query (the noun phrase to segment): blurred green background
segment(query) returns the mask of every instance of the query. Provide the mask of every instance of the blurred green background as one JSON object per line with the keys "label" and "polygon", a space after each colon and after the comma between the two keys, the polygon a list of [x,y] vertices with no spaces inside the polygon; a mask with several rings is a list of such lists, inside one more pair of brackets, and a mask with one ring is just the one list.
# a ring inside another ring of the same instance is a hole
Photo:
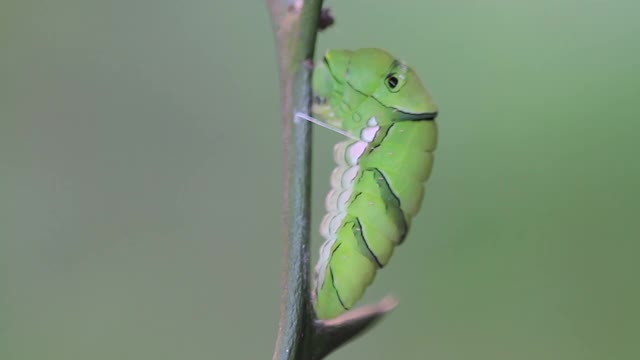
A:
{"label": "blurred green background", "polygon": [[[267,9],[263,1],[168,0],[58,1],[5,0],[0,3],[0,309],[0,359],[269,359],[276,336],[282,267],[280,122],[275,51]],[[336,359],[640,359],[639,303],[640,169],[638,158],[640,74],[639,1],[549,1],[342,0],[328,2],[337,18],[334,28],[320,35],[319,53],[330,47],[384,47],[415,67],[439,102],[441,135],[434,175],[429,183],[426,202],[408,238],[361,302],[372,302],[391,292],[401,299],[400,307],[375,330],[331,356]],[[340,136],[314,128],[313,199],[313,260],[322,240],[317,232],[332,167],[332,147]]]}

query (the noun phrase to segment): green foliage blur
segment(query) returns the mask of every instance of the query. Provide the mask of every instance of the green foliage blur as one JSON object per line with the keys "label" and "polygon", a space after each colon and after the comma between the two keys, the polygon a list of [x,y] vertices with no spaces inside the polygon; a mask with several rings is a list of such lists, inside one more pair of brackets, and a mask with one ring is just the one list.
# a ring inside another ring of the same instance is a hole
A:
{"label": "green foliage blur", "polygon": [[[7,0],[0,2],[0,360],[215,359],[270,359],[277,330],[282,265],[281,184],[281,133],[276,57],[267,9],[263,1],[71,0]],[[393,292],[402,301],[396,311],[370,333],[332,355],[331,359],[563,359],[638,359],[640,215],[639,114],[640,76],[639,1],[557,1],[329,0],[337,20],[334,27],[320,34],[319,53],[330,47],[384,47],[416,68],[440,105],[440,143],[426,201],[408,237],[368,291],[363,304]],[[313,163],[313,261],[322,240],[317,232],[332,167],[332,146],[341,136],[315,127]]]}

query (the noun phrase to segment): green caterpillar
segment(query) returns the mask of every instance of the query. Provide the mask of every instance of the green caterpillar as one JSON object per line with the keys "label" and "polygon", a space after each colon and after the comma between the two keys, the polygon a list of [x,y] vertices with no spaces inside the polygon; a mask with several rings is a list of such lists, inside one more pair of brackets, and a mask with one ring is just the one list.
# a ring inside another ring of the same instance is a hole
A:
{"label": "green caterpillar", "polygon": [[412,220],[422,205],[424,184],[429,177],[432,169],[437,138],[436,118],[438,110],[431,97],[412,68],[380,49],[367,48],[355,50],[329,50],[314,70],[313,85],[315,99],[312,112],[315,118],[301,117],[320,123],[351,138],[335,145],[334,156],[337,166],[331,176],[331,189],[326,199],[327,212],[320,227],[321,234],[326,240],[321,248],[319,261],[315,270],[315,287],[313,295],[316,314],[321,319],[334,318],[352,307],[361,297],[374,278],[377,270],[387,264],[396,246],[402,243],[406,236]]}

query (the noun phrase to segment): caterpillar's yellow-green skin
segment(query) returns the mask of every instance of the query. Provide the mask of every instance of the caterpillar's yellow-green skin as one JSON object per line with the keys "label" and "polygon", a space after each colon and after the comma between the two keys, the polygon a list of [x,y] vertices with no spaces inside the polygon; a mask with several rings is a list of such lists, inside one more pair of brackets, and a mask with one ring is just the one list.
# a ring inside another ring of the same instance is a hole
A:
{"label": "caterpillar's yellow-green skin", "polygon": [[320,228],[322,235],[326,240],[321,249],[320,259],[316,267],[316,279],[314,298],[316,314],[321,319],[333,318],[352,307],[362,296],[365,290],[373,280],[377,269],[387,265],[395,247],[404,240],[412,219],[420,209],[423,198],[425,181],[429,178],[433,164],[437,137],[435,118],[438,110],[431,97],[412,68],[401,62],[384,50],[371,48],[355,50],[329,50],[314,70],[313,89],[317,100],[314,104],[313,116],[354,135],[359,141],[350,139],[337,144],[334,149],[334,156],[337,166],[331,177],[332,188],[326,199],[327,213]]}

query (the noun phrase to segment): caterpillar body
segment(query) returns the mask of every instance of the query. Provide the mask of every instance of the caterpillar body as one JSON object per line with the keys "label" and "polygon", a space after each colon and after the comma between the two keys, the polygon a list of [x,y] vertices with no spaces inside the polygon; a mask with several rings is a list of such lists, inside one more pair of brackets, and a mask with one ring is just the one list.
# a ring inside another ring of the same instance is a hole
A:
{"label": "caterpillar body", "polygon": [[331,189],[326,198],[327,213],[321,222],[320,231],[325,239],[315,271],[314,306],[319,319],[333,318],[354,306],[375,277],[376,271],[387,264],[396,246],[402,243],[407,235],[413,217],[418,213],[423,201],[424,185],[431,173],[437,140],[436,119],[438,108],[412,68],[380,49],[367,48],[355,50],[329,50],[313,72],[314,105],[312,113],[317,119],[348,134],[351,138],[334,145],[334,158],[337,165],[331,176]]}

